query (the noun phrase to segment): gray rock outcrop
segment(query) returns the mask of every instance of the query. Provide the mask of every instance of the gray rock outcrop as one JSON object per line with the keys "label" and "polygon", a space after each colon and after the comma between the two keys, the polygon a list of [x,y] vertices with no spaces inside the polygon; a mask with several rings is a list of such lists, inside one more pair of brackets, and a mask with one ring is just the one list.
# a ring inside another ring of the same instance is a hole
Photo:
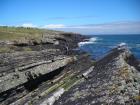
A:
{"label": "gray rock outcrop", "polygon": [[56,101],[54,105],[102,105],[108,105],[106,104],[113,105],[139,105],[140,103],[140,74],[139,70],[140,70],[136,65],[136,64],[140,64],[138,60],[135,59],[135,58],[129,50],[125,47],[119,47],[121,48],[116,48],[112,50],[109,54],[97,62],[96,62],[95,66],[89,74],[87,75],[85,80],[82,80],[68,91],[64,93],[58,101]]}
{"label": "gray rock outcrop", "polygon": [[[76,51],[72,50],[77,47],[77,42],[82,41],[85,37],[78,34],[72,33],[68,33],[51,31],[47,31],[35,29],[27,30],[29,29],[19,28],[6,28],[8,29],[3,28],[1,32],[1,26],[0,29],[0,35],[1,33],[5,39],[0,39],[0,105],[9,105],[9,104],[13,105],[36,104],[41,104],[41,100],[42,100],[46,97],[48,97],[54,93],[58,88],[65,88],[63,89],[69,88],[72,84],[73,86],[74,81],[71,81],[71,78],[76,78],[77,74],[88,68],[92,65],[92,61],[88,55],[84,53],[80,53]],[[22,36],[27,36],[29,36],[24,38],[24,37],[22,39],[18,38],[20,34],[21,35],[24,34],[24,30],[26,34]],[[35,37],[36,35],[33,36],[31,32],[35,34],[37,30],[42,33],[37,33],[37,38]],[[15,38],[10,39],[10,34],[11,36],[12,34]],[[5,34],[9,35],[9,37],[5,37],[3,34]],[[84,64],[84,62],[88,62],[88,64]],[[56,96],[54,97],[56,98],[60,95]],[[57,94],[60,92],[56,92]],[[14,30],[15,32],[11,31]],[[71,84],[68,83],[71,82]],[[25,35],[28,34],[30,35]]]}

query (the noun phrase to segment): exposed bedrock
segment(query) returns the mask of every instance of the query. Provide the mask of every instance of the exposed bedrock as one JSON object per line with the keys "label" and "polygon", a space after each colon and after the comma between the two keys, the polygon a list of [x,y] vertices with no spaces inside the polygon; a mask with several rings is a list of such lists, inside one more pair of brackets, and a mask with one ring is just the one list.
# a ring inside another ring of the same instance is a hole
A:
{"label": "exposed bedrock", "polygon": [[91,72],[87,75],[86,74],[86,79],[81,81],[74,86],[62,95],[54,104],[55,105],[103,105],[109,104],[110,105],[139,105],[140,103],[140,75],[139,68],[140,64],[138,60],[136,60],[132,53],[125,47],[123,46],[114,49],[107,55],[103,58],[96,62],[95,66],[94,67]]}
{"label": "exposed bedrock", "polygon": [[[29,39],[21,40],[17,39],[11,40],[8,39],[7,41],[3,40],[0,43],[0,98],[0,105],[7,105],[11,104],[14,105],[35,104],[40,103],[40,100],[42,100],[50,95],[56,90],[62,86],[63,87],[68,88],[73,84],[73,81],[69,81],[73,78],[78,78],[77,74],[90,67],[93,63],[93,62],[88,55],[84,53],[80,53],[74,50],[77,46],[78,42],[83,40],[85,37],[78,34],[70,33],[65,33],[55,32],[57,33],[50,34],[46,34],[44,33],[41,38],[42,39]],[[69,82],[72,82],[70,85],[69,87]],[[85,64],[86,61],[89,64]]]}
{"label": "exposed bedrock", "polygon": [[[42,30],[36,29],[12,28],[15,29],[11,32],[3,29],[0,33],[3,40],[0,39],[0,105],[103,105],[107,104],[112,105],[140,105],[140,62],[135,57],[129,50],[126,46],[120,46],[112,50],[106,55],[104,57],[97,61],[92,60],[88,54],[74,49],[77,48],[77,43],[87,38],[78,34]],[[3,36],[8,34],[8,37]],[[12,35],[13,37],[9,37]]]}

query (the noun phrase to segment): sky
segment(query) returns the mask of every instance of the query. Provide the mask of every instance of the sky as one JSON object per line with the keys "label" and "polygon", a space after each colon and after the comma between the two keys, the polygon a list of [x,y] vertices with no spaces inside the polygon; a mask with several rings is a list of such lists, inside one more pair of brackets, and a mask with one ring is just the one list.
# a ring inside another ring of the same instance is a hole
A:
{"label": "sky", "polygon": [[17,26],[30,27],[34,27],[50,29],[66,31],[76,32],[84,34],[140,34],[140,0],[0,0],[0,25]]}

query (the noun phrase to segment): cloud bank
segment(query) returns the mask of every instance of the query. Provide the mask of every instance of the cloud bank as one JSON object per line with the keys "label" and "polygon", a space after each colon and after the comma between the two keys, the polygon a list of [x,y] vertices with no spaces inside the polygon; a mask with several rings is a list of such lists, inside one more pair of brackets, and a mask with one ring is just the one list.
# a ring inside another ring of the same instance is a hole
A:
{"label": "cloud bank", "polygon": [[135,22],[129,21],[125,21],[123,22],[114,22],[110,23],[98,24],[91,24],[79,25],[75,25],[69,26],[61,25],[64,27],[57,27],[57,29],[55,28],[50,28],[53,29],[65,31],[76,32],[84,34],[140,34],[140,21]]}
{"label": "cloud bank", "polygon": [[31,23],[25,23],[20,26],[25,27],[36,27],[38,26]]}
{"label": "cloud bank", "polygon": [[53,29],[56,28],[65,28],[66,26],[62,24],[49,24],[42,27],[43,28]]}
{"label": "cloud bank", "polygon": [[52,29],[61,31],[74,32],[84,34],[140,34],[140,21],[123,21],[119,22],[114,22],[99,24],[90,24],[76,25],[72,25],[56,24],[49,24],[42,26],[38,26],[31,23],[25,23],[20,26],[25,27],[35,27],[48,29]]}

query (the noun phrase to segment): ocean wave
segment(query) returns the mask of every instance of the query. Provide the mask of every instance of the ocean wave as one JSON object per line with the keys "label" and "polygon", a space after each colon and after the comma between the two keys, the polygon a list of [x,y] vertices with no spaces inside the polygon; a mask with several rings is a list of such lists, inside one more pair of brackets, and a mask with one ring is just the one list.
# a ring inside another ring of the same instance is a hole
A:
{"label": "ocean wave", "polygon": [[96,42],[98,39],[98,37],[93,37],[91,38],[87,41],[79,42],[78,45],[79,47],[87,44],[91,44],[96,43]]}
{"label": "ocean wave", "polygon": [[89,39],[90,42],[94,42],[97,41],[98,37],[93,37]]}
{"label": "ocean wave", "polygon": [[136,44],[136,47],[140,48],[140,44]]}
{"label": "ocean wave", "polygon": [[118,50],[123,49],[126,45],[127,47],[127,44],[123,42],[122,42],[118,44]]}
{"label": "ocean wave", "polygon": [[127,44],[123,42],[120,43],[116,45],[109,45],[108,47],[112,49],[118,47],[128,46],[127,45]]}
{"label": "ocean wave", "polygon": [[117,45],[120,47],[128,45],[127,44],[123,42],[122,42]]}
{"label": "ocean wave", "polygon": [[123,42],[121,43],[120,43],[116,45],[107,45],[109,46],[107,47],[112,49],[118,47],[123,47],[124,46],[130,49],[139,48],[140,48],[140,44],[134,44],[130,43],[128,44]]}

